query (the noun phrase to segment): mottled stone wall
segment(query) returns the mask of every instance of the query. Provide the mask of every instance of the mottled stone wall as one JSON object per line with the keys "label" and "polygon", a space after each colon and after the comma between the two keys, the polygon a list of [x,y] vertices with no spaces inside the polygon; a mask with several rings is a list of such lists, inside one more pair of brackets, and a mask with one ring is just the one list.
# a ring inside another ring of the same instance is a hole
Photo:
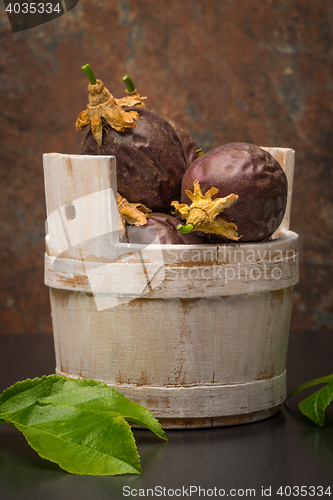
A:
{"label": "mottled stone wall", "polygon": [[124,96],[122,75],[130,74],[140,92],[148,96],[147,105],[186,127],[205,151],[224,143],[239,141],[262,145],[294,148],[297,156],[291,226],[300,236],[300,282],[295,289],[292,329],[333,328],[332,242],[333,238],[332,168],[333,35],[333,4],[330,0],[152,0],[82,0],[68,14],[39,27],[12,34],[2,1],[0,5],[1,124],[0,239],[1,267],[0,311],[1,332],[52,332],[48,292],[43,282],[43,265],[45,206],[41,155],[45,152],[78,153],[85,132],[75,132],[75,120],[87,101],[87,80],[80,67],[88,62],[116,97]]}

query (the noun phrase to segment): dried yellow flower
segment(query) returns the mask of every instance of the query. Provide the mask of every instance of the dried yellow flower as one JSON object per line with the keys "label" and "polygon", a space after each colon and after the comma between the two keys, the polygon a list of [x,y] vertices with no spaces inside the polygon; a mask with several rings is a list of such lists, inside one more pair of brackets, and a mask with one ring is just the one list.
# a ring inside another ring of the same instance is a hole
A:
{"label": "dried yellow flower", "polygon": [[76,130],[83,129],[90,124],[92,132],[99,147],[102,146],[102,141],[103,125],[106,129],[109,126],[120,132],[124,132],[127,128],[138,126],[135,121],[139,117],[138,113],[133,110],[125,111],[123,108],[135,106],[139,105],[145,97],[140,96],[139,94],[131,95],[118,99],[114,97],[104,85],[103,82],[97,79],[95,84],[89,83],[88,87],[89,95],[89,102],[86,110],[82,111],[76,121]]}
{"label": "dried yellow flower", "polygon": [[194,230],[209,233],[213,233],[229,239],[236,240],[240,238],[237,233],[237,226],[232,222],[223,216],[219,216],[223,210],[229,207],[238,200],[238,195],[231,194],[223,198],[213,198],[218,192],[217,188],[213,187],[203,194],[198,181],[193,182],[194,192],[187,190],[185,192],[192,202],[190,206],[186,204],[180,204],[175,200],[171,204],[186,221],[187,225],[192,225]]}

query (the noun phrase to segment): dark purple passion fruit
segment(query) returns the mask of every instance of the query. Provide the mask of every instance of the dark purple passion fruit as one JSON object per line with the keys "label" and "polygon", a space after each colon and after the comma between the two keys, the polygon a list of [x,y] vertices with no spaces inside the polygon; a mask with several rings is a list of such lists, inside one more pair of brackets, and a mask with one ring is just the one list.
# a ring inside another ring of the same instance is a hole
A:
{"label": "dark purple passion fruit", "polygon": [[[177,225],[179,224],[179,220],[170,215],[161,213],[150,213],[148,218],[147,225],[141,226],[127,226],[127,237],[129,243],[142,244],[152,244],[157,237],[160,244],[184,244],[189,245],[202,244],[202,242],[198,235],[195,233],[184,234],[177,231]],[[122,241],[126,242],[126,236],[124,236]]]}
{"label": "dark purple passion fruit", "polygon": [[124,132],[118,132],[114,129],[103,130],[103,146],[99,147],[90,129],[81,145],[81,155],[115,155],[117,164],[117,191],[131,203],[141,203],[156,212],[170,212],[170,205],[172,201],[180,198],[182,178],[187,168],[187,161],[181,139],[168,121],[158,114],[146,108],[137,107],[132,109],[138,112],[139,118],[136,122],[138,126],[129,129]]}
{"label": "dark purple passion fruit", "polygon": [[[271,236],[281,223],[285,212],[287,200],[287,179],[285,173],[279,163],[266,151],[255,145],[246,143],[233,143],[220,146],[208,152],[194,161],[183,177],[181,203],[191,204],[185,190],[193,191],[193,181],[198,180],[203,194],[213,186],[219,190],[217,197],[224,197],[231,194],[239,195],[237,202],[223,211],[223,215],[232,219],[238,227],[238,234],[240,238],[239,242],[261,241]],[[220,236],[211,234],[204,234],[207,241],[213,243],[227,241]]]}

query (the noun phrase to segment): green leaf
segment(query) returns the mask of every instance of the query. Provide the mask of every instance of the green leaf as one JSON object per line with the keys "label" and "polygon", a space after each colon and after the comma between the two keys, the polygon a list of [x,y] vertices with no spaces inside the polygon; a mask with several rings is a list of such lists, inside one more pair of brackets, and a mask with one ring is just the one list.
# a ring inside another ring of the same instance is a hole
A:
{"label": "green leaf", "polygon": [[299,403],[299,408],[303,414],[320,426],[324,428],[325,411],[326,407],[330,404],[333,398],[333,378],[326,386],[317,391],[313,394]]}
{"label": "green leaf", "polygon": [[333,378],[333,374],[331,374],[320,378],[314,379],[299,386],[292,390],[289,394],[286,399],[288,399],[298,393],[304,390],[319,384],[324,383],[330,382]]}
{"label": "green leaf", "polygon": [[77,474],[110,475],[132,473],[141,473],[140,460],[129,422],[133,422],[144,426],[163,439],[167,439],[159,423],[147,409],[130,401],[114,389],[103,383],[92,380],[82,379],[73,380],[53,375],[17,383],[3,392],[0,398],[0,421],[13,425],[23,433],[31,446],[44,458],[57,463],[67,471]]}

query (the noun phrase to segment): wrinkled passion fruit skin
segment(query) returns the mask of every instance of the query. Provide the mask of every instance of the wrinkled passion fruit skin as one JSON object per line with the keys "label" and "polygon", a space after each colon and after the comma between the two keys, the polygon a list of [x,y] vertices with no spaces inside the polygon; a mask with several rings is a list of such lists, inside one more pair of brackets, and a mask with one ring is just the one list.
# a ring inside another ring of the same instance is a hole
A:
{"label": "wrinkled passion fruit skin", "polygon": [[[202,244],[202,241],[196,233],[192,233],[184,234],[177,231],[177,226],[180,221],[171,215],[160,213],[150,213],[148,218],[147,225],[137,227],[135,226],[129,226],[127,229],[127,236],[129,243],[144,244],[148,245],[154,242],[158,235],[159,243],[162,244],[184,244],[189,245]],[[123,237],[122,241],[126,243],[126,237]]]}
{"label": "wrinkled passion fruit skin", "polygon": [[[224,197],[232,193],[238,195],[238,201],[222,212],[224,216],[232,218],[234,223],[238,226],[238,235],[241,236],[239,242],[260,241],[270,237],[281,223],[285,212],[287,200],[287,178],[280,164],[266,151],[255,145],[246,143],[232,143],[215,148],[194,161],[183,177],[181,203],[191,203],[184,190],[193,191],[193,181],[198,180],[203,193],[214,186],[219,190],[217,197]],[[214,243],[227,241],[220,236],[205,234],[207,242]]]}
{"label": "wrinkled passion fruit skin", "polygon": [[146,108],[136,107],[131,109],[138,112],[140,118],[136,121],[137,126],[120,133],[111,128],[109,131],[103,130],[103,143],[99,149],[91,130],[88,132],[81,146],[81,155],[115,155],[117,164],[117,191],[131,203],[141,203],[154,211],[163,212],[170,211],[171,202],[180,198],[182,178],[187,168],[187,163],[183,146],[179,137],[169,122],[158,114]]}
{"label": "wrinkled passion fruit skin", "polygon": [[189,133],[184,129],[177,123],[172,120],[168,120],[175,130],[179,136],[183,145],[188,165],[189,165],[195,161],[197,157],[196,151],[199,149],[199,146]]}

